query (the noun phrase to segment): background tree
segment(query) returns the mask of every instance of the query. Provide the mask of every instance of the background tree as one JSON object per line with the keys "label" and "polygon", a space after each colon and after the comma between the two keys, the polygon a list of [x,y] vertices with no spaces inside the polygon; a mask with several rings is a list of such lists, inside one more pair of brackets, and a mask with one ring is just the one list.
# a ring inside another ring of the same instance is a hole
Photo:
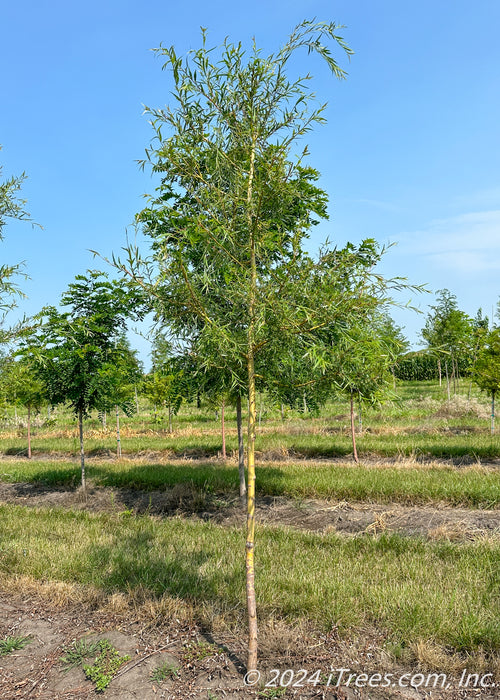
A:
{"label": "background tree", "polygon": [[500,328],[493,328],[486,337],[484,345],[480,351],[475,367],[474,374],[474,380],[477,385],[491,397],[491,433],[495,433],[495,398],[500,388]]}
{"label": "background tree", "polygon": [[350,406],[350,424],[354,460],[358,463],[354,421],[354,411],[356,403],[361,411],[362,404],[373,405],[380,402],[390,394],[390,387],[394,385],[393,369],[397,356],[406,345],[400,331],[392,322],[387,312],[389,282],[377,276],[371,277],[371,271],[381,259],[385,251],[372,239],[367,239],[357,248],[351,244],[340,250],[333,251],[332,256],[341,272],[334,286],[335,297],[358,299],[357,303],[346,309],[341,319],[334,319],[315,330],[307,355],[317,376],[311,381],[317,383],[324,395],[341,394],[347,396]]}
{"label": "background tree", "polygon": [[[20,176],[1,181],[2,168],[0,165],[0,242],[4,236],[4,228],[8,219],[29,220],[29,215],[24,208],[27,201],[20,199],[19,194],[22,184],[26,177],[24,173]],[[2,263],[0,267],[0,342],[6,342],[14,334],[3,327],[7,312],[16,306],[16,297],[23,296],[15,278],[21,275],[22,264],[9,265]]]}
{"label": "background tree", "polygon": [[446,289],[437,291],[437,304],[431,307],[432,312],[428,314],[425,326],[422,332],[422,337],[426,341],[428,350],[437,356],[438,370],[441,384],[441,358],[443,358],[447,383],[448,400],[450,398],[450,382],[453,381],[454,389],[456,388],[460,373],[460,364],[466,367],[470,361],[469,357],[473,334],[473,323],[469,316],[458,308],[456,296]]}
{"label": "background tree", "polygon": [[132,415],[136,409],[135,397],[137,384],[143,380],[143,365],[137,358],[137,353],[132,350],[126,336],[122,335],[116,342],[112,363],[106,363],[101,372],[104,387],[107,385],[107,391],[103,397],[103,401],[99,408],[102,413],[114,409],[115,413],[117,444],[117,456],[121,458],[122,452],[120,422],[120,409],[128,416]]}
{"label": "background tree", "polygon": [[358,464],[355,424],[355,405],[361,413],[362,406],[374,406],[388,399],[391,394],[394,382],[392,370],[396,357],[395,346],[391,346],[388,338],[384,336],[375,319],[371,324],[367,323],[350,328],[349,334],[339,339],[336,349],[338,355],[333,376],[334,389],[348,398],[350,406],[350,426],[354,460]]}
{"label": "background tree", "polygon": [[489,324],[489,320],[487,316],[483,316],[482,310],[480,307],[475,317],[472,320],[472,331],[470,337],[470,346],[468,350],[468,372],[471,378],[469,384],[468,397],[470,400],[472,388],[475,366],[479,355],[485,344],[488,334]]}
{"label": "background tree", "polygon": [[33,358],[38,375],[45,384],[50,404],[69,404],[77,417],[79,428],[82,488],[86,488],[83,419],[94,409],[100,409],[110,400],[115,401],[113,374],[110,369],[120,364],[120,358],[123,353],[117,341],[125,330],[127,319],[141,316],[143,309],[142,300],[137,292],[115,281],[109,281],[104,273],[89,271],[86,276],[77,276],[61,299],[62,306],[70,307],[70,311],[62,313],[51,307],[45,308],[39,316],[40,327],[28,333],[24,341],[24,353]]}
{"label": "background tree", "polygon": [[175,354],[173,346],[160,330],[154,335],[151,354],[152,364],[152,372],[144,378],[143,393],[154,406],[156,420],[158,407],[166,407],[168,417],[168,430],[171,434],[173,429],[172,420],[173,416],[177,414],[184,400],[189,400],[191,386],[186,372],[185,359],[183,355]]}
{"label": "background tree", "polygon": [[6,374],[6,395],[11,404],[24,407],[27,411],[27,455],[30,460],[32,456],[31,433],[32,416],[33,412],[39,410],[43,405],[47,403],[47,389],[42,380],[36,376],[36,372],[32,362],[29,359],[25,358],[17,361],[10,362]]}

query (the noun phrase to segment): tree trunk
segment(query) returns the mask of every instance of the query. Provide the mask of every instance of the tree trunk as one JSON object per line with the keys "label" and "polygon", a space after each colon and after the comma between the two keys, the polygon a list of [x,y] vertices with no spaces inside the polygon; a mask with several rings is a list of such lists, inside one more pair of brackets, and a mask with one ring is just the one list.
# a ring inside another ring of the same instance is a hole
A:
{"label": "tree trunk", "polygon": [[451,399],[450,390],[450,382],[448,370],[448,365],[446,361],[445,363],[446,380],[447,384],[447,393],[448,401],[449,403]]}
{"label": "tree trunk", "polygon": [[120,428],[119,409],[118,405],[115,406],[116,416],[116,423],[117,445],[117,456],[120,457],[122,456],[121,440],[120,433]]}
{"label": "tree trunk", "polygon": [[442,384],[442,376],[441,365],[441,361],[439,358],[437,361],[439,380],[439,385],[441,388]]}
{"label": "tree trunk", "polygon": [[27,411],[28,411],[27,418],[27,426],[28,454],[28,459],[31,459],[32,455],[31,444],[31,408],[28,404]]}
{"label": "tree trunk", "polygon": [[221,410],[221,421],[222,443],[222,459],[226,460],[226,443],[225,420],[225,403],[222,399]]}
{"label": "tree trunk", "polygon": [[243,432],[242,425],[242,407],[241,396],[238,395],[236,401],[237,434],[238,436],[238,460],[239,482],[239,489],[240,497],[244,503],[247,493],[245,473],[244,454]]}
{"label": "tree trunk", "polygon": [[351,391],[350,406],[351,430],[352,443],[353,447],[353,454],[354,460],[357,464],[359,462],[357,453],[355,433],[354,414],[354,399],[353,394]]}
{"label": "tree trunk", "polygon": [[256,670],[257,662],[258,637],[255,586],[254,552],[255,544],[255,448],[256,414],[255,367],[254,363],[256,316],[257,284],[256,245],[256,234],[252,215],[253,183],[255,164],[256,143],[257,137],[253,134],[250,156],[250,162],[247,193],[247,220],[250,248],[250,278],[249,301],[249,318],[247,339],[248,401],[249,406],[248,417],[247,472],[248,477],[247,500],[246,572],[246,581],[247,603],[249,630],[248,644],[247,671]]}
{"label": "tree trunk", "polygon": [[495,434],[495,392],[492,392],[491,413],[491,434]]}
{"label": "tree trunk", "polygon": [[168,427],[169,433],[170,435],[173,431],[172,420],[172,410],[171,403],[169,403],[168,406]]}
{"label": "tree trunk", "polygon": [[247,491],[247,528],[246,551],[246,577],[247,603],[249,628],[247,671],[255,670],[257,666],[257,625],[254,558],[255,540],[255,447],[256,413],[255,381],[254,370],[253,347],[249,353],[248,364],[249,394],[248,434],[247,459],[248,486]]}
{"label": "tree trunk", "polygon": [[139,414],[139,402],[137,388],[138,387],[134,386],[135,401],[136,407],[136,412],[138,416]]}
{"label": "tree trunk", "polygon": [[105,430],[107,426],[107,412],[104,410],[101,415],[102,428]]}
{"label": "tree trunk", "polygon": [[304,416],[307,412],[307,405],[306,394],[304,390],[303,395],[303,408]]}
{"label": "tree trunk", "polygon": [[80,451],[81,473],[81,480],[83,492],[86,493],[86,486],[85,463],[84,445],[83,430],[83,410],[80,408],[78,412],[79,433],[80,445]]}

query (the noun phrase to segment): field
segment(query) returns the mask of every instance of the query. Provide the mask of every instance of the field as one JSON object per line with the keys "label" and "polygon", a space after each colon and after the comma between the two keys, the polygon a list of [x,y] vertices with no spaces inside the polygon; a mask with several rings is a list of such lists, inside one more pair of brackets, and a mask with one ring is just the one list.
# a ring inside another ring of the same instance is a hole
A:
{"label": "field", "polygon": [[[234,410],[226,410],[227,458],[222,460],[221,415],[212,408],[182,407],[169,434],[164,416],[157,420],[145,404],[132,418],[121,417],[122,458],[117,458],[114,416],[86,421],[87,495],[79,487],[79,445],[72,415],[60,409],[37,416],[32,445],[33,459],[26,459],[26,427],[12,409],[2,425],[0,449],[0,565],[2,618],[0,638],[10,643],[23,638],[27,645],[0,653],[0,697],[91,698],[100,686],[85,677],[75,645],[108,639],[115,653],[132,657],[117,663],[104,698],[212,698],[232,697],[427,698],[498,697],[492,683],[500,683],[500,439],[490,433],[488,401],[464,384],[450,402],[437,383],[402,383],[393,403],[357,414],[359,465],[351,458],[348,406],[333,402],[318,414],[279,410],[259,397],[256,574],[260,638],[259,664],[261,679],[249,688],[244,685],[245,635],[244,509],[238,496],[237,443]],[[66,674],[60,658],[71,653],[79,658]]]}

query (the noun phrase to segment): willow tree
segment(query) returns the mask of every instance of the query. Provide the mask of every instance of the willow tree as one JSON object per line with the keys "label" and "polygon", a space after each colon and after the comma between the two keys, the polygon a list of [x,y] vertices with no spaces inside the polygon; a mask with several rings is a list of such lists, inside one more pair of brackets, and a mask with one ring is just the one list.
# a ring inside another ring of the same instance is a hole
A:
{"label": "willow tree", "polygon": [[[16,299],[23,296],[17,283],[17,279],[22,275],[22,264],[11,265],[3,263],[0,266],[0,342],[5,342],[11,339],[15,333],[4,328],[3,324],[7,312],[16,307]],[[29,215],[24,208],[26,202],[18,196],[22,185],[26,177],[24,173],[22,175],[12,177],[6,180],[0,181],[0,242],[4,237],[4,227],[9,219],[30,220]],[[0,177],[3,169],[0,165]]]}
{"label": "willow tree", "polygon": [[151,242],[151,254],[143,257],[135,246],[127,247],[127,261],[114,260],[155,298],[157,318],[185,343],[196,337],[197,347],[207,367],[223,362],[239,385],[243,374],[248,402],[247,470],[248,474],[246,560],[249,629],[248,670],[257,667],[257,624],[254,582],[256,376],[255,360],[276,333],[283,338],[301,335],[343,312],[343,301],[331,295],[330,277],[336,273],[325,256],[312,260],[301,247],[310,227],[326,214],[326,194],[315,185],[319,174],[305,163],[307,147],[296,157],[299,141],[323,118],[324,107],[315,103],[308,74],[292,80],[287,77],[293,55],[301,49],[319,55],[338,79],[346,77],[330,50],[336,46],[344,55],[352,53],[339,35],[337,24],[305,21],[296,27],[278,53],[266,56],[254,45],[249,51],[226,40],[220,49],[209,49],[202,29],[202,47],[181,58],[173,47],[157,49],[172,77],[172,107],[147,109],[156,134],[145,159],[160,178],[160,184],[148,207],[138,215],[138,222]]}

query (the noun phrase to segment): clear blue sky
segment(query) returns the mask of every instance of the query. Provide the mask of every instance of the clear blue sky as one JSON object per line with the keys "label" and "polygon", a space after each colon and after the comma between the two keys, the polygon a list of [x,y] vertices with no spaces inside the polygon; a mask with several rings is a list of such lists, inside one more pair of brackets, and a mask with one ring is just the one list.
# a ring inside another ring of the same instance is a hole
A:
{"label": "clear blue sky", "polygon": [[[142,111],[144,104],[159,107],[169,102],[169,78],[150,48],[174,44],[179,54],[199,45],[201,25],[209,29],[209,43],[218,44],[227,36],[247,44],[253,36],[266,53],[276,50],[296,23],[307,17],[346,24],[343,35],[355,53],[350,63],[340,59],[350,75],[345,83],[334,80],[316,58],[302,54],[296,68],[313,73],[318,98],[329,103],[326,126],[318,127],[310,137],[310,163],[322,173],[321,185],[330,196],[330,220],[314,233],[313,247],[326,237],[339,244],[372,236],[382,243],[396,242],[381,267],[386,276],[403,275],[416,284],[426,283],[432,291],[446,287],[457,295],[460,308],[473,315],[480,306],[489,315],[500,294],[500,8],[499,0],[424,0],[414,3],[391,0],[287,1],[257,0],[242,4],[228,0],[177,2],[167,0],[117,1],[20,0],[3,4],[0,31],[1,88],[0,93],[0,159],[5,177],[26,171],[28,178],[23,189],[31,213],[43,230],[16,222],[8,223],[0,250],[0,263],[24,260],[31,279],[23,285],[29,299],[21,304],[21,311],[31,315],[47,304],[55,304],[76,274],[102,265],[87,250],[96,248],[104,255],[119,251],[125,240],[125,232],[153,186],[150,174],[141,172],[137,164],[153,134]],[[404,311],[393,314],[415,346],[425,317]],[[412,299],[426,314],[432,295]],[[138,339],[143,356],[147,346]]]}

